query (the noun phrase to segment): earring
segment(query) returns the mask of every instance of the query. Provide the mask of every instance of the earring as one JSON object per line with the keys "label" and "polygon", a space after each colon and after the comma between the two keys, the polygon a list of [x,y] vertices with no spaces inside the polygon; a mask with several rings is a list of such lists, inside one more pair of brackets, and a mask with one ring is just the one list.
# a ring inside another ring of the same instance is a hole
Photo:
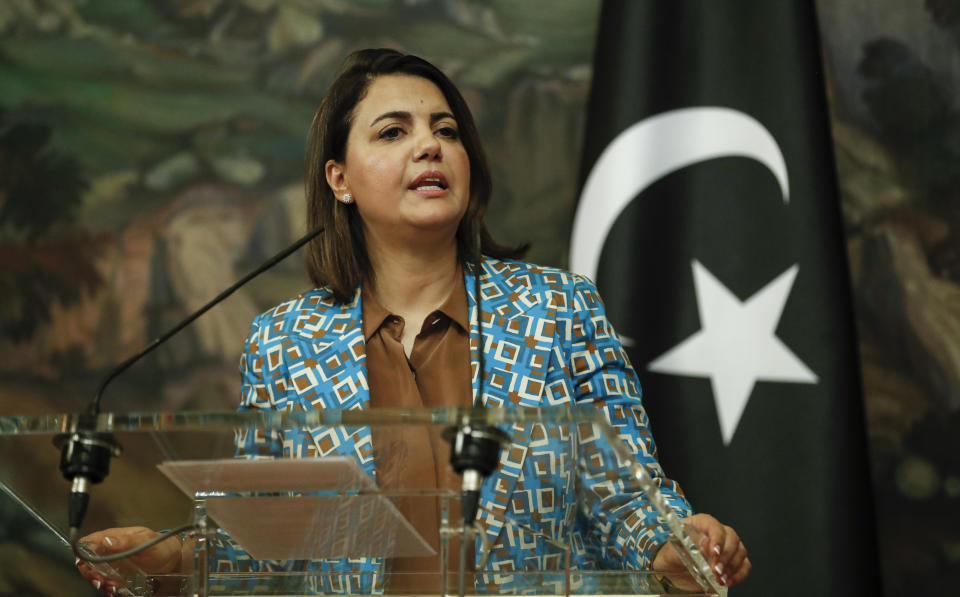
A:
{"label": "earring", "polygon": [[350,204],[354,201],[353,197],[351,193],[345,193],[340,199],[341,202],[345,204]]}

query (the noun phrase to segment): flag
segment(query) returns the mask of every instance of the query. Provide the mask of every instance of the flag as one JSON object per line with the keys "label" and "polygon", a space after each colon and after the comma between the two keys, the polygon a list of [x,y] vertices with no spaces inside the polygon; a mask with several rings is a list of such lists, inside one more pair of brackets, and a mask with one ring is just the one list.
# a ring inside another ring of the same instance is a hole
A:
{"label": "flag", "polygon": [[754,567],[737,596],[880,595],[861,389],[848,277],[813,2],[794,0],[604,2],[601,11],[583,157],[583,185],[572,231],[570,268],[595,280],[644,388],[644,401],[666,473],[681,484],[696,511],[711,513],[741,534]]}

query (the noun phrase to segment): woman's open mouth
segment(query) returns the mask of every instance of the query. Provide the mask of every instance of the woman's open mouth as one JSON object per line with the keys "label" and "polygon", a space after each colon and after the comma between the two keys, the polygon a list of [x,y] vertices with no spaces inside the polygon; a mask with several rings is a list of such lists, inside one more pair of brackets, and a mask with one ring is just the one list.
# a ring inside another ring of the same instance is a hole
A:
{"label": "woman's open mouth", "polygon": [[421,174],[410,184],[409,189],[418,191],[429,192],[445,191],[448,187],[447,181],[444,175],[437,171],[428,171]]}

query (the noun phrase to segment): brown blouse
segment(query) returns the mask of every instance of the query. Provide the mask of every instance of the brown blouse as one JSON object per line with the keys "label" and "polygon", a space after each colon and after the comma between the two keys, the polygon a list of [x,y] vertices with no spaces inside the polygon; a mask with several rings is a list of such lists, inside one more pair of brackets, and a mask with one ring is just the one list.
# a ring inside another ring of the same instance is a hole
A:
{"label": "brown blouse", "polygon": [[[363,329],[366,344],[367,370],[372,408],[399,408],[461,406],[467,407],[472,404],[468,304],[462,275],[458,275],[456,285],[442,305],[423,320],[408,359],[401,342],[405,322],[402,318],[387,311],[365,284],[361,292]],[[440,427],[426,434],[422,428],[399,426],[374,430],[372,437],[378,484],[382,489],[424,489],[439,488],[459,491],[460,479],[449,464],[450,446],[440,436]],[[402,513],[435,549],[439,550],[439,526],[440,504],[437,498],[405,497],[392,499]],[[415,558],[394,558],[390,563],[391,572],[439,572],[439,557]],[[458,553],[452,540],[450,566],[456,569]],[[452,524],[459,524],[459,507],[450,513]],[[413,589],[424,589],[423,579],[411,579]],[[398,589],[396,576],[390,588]]]}

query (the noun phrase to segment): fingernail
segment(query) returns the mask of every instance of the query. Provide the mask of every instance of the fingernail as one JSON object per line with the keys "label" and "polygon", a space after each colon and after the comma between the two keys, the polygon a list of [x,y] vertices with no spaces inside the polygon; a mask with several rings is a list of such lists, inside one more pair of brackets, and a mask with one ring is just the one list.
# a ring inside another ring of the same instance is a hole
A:
{"label": "fingernail", "polygon": [[114,541],[109,537],[105,536],[104,539],[104,544],[105,542],[108,546],[112,546],[114,545]]}
{"label": "fingernail", "polygon": [[717,574],[722,576],[723,574],[723,568],[722,564],[717,563],[719,564],[714,565],[713,569],[715,570]]}
{"label": "fingernail", "polygon": [[101,585],[101,581],[99,580],[94,580],[93,583],[94,587],[99,590]]}
{"label": "fingernail", "polygon": [[81,560],[78,556],[75,560],[75,565],[78,566],[80,565],[81,561]]}
{"label": "fingernail", "polygon": [[721,553],[720,547],[718,545],[714,545],[713,548],[714,553],[719,556]]}
{"label": "fingernail", "polygon": [[722,575],[721,577],[721,581],[724,586],[728,585],[728,580],[726,575]]}

